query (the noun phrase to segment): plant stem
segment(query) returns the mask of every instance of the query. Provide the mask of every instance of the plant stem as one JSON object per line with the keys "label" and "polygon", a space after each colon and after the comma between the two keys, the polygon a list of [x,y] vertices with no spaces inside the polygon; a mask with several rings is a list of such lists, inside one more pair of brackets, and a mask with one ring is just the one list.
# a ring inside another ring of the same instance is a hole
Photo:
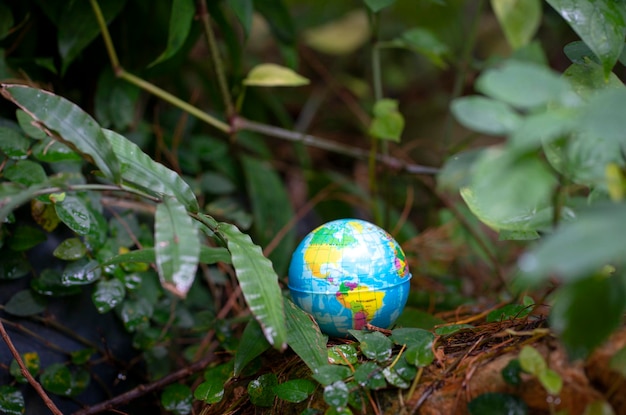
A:
{"label": "plant stem", "polygon": [[0,321],[0,334],[20,368],[22,374],[36,391],[50,410],[55,415],[63,415],[63,414],[49,397],[41,386],[34,378],[29,371],[6,331],[1,320]]}
{"label": "plant stem", "polygon": [[115,49],[102,12],[97,0],[90,0],[90,2],[100,29],[111,64],[113,68],[114,72],[116,72],[121,69],[118,57]]}
{"label": "plant stem", "polygon": [[231,95],[228,88],[228,84],[226,80],[222,59],[221,59],[213,31],[210,24],[210,16],[206,4],[206,0],[199,0],[198,3],[203,28],[207,41],[208,47],[210,51],[218,83],[226,111],[227,118],[230,119],[236,114]]}
{"label": "plant stem", "polygon": [[210,115],[196,107],[184,101],[172,94],[143,79],[132,74],[120,68],[117,74],[119,77],[137,86],[192,115],[223,132],[228,134],[231,130],[231,127],[226,123]]}
{"label": "plant stem", "polygon": [[126,71],[121,67],[104,18],[101,10],[96,0],[90,0],[95,15],[109,55],[114,72],[119,77],[135,85],[192,115],[223,132],[228,133],[231,131],[230,125],[202,111],[196,107],[182,100],[170,93]]}
{"label": "plant stem", "polygon": [[[366,160],[370,157],[370,151],[363,149],[349,146],[315,136],[251,121],[241,117],[236,117],[233,121],[233,127],[234,131],[245,130],[251,131],[294,142],[300,142],[306,145],[344,155],[357,159]],[[399,171],[411,174],[419,174],[432,175],[438,173],[439,169],[437,168],[408,163],[392,156],[380,154],[375,154],[375,159],[390,168]]]}

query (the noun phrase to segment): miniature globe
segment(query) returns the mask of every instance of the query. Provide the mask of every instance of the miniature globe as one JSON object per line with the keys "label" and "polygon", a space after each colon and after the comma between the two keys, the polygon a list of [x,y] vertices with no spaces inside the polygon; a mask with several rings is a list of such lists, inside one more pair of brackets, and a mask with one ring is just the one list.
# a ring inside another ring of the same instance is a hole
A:
{"label": "miniature globe", "polygon": [[325,224],[310,232],[301,242],[293,253],[289,269],[289,287],[294,303],[314,317],[322,331],[330,336],[345,337],[349,335],[348,330],[365,328],[367,324],[382,328],[389,328],[402,313],[408,297],[411,278],[404,253],[399,245],[390,234],[379,227],[366,221],[355,219],[340,219]]}

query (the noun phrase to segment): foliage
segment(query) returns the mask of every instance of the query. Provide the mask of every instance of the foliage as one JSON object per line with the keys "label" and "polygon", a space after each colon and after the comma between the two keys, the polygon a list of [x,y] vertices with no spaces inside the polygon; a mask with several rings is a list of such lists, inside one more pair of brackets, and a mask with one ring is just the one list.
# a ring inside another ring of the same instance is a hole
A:
{"label": "foliage", "polygon": [[[449,231],[445,248],[462,250],[500,277],[506,291],[539,290],[555,278],[560,284],[548,300],[553,306],[549,321],[574,358],[585,357],[620,325],[626,302],[624,259],[626,165],[624,145],[626,90],[616,68],[623,64],[626,12],[621,1],[548,0],[490,1],[491,10],[457,1],[404,2],[377,0],[320,5],[279,0],[53,1],[26,0],[19,3],[0,1],[0,77],[3,100],[0,110],[0,324],[35,339],[46,339],[36,331],[50,325],[68,344],[60,346],[49,340],[56,357],[21,348],[0,379],[0,411],[21,414],[30,408],[23,395],[24,383],[38,382],[57,401],[76,409],[71,400],[93,391],[106,363],[117,373],[104,373],[112,386],[127,375],[158,388],[161,408],[176,414],[191,413],[193,404],[221,402],[226,385],[235,377],[250,376],[247,391],[252,404],[269,408],[278,400],[299,404],[319,392],[330,413],[366,412],[374,391],[392,387],[414,392],[424,367],[433,363],[435,341],[474,326],[462,323],[431,328],[443,321],[416,308],[425,304],[446,309],[471,300],[461,295],[463,269],[449,267],[444,256],[412,261],[445,288],[444,294],[416,292],[398,326],[389,332],[353,331],[354,343],[330,345],[313,320],[283,295],[284,277],[299,232],[313,222],[359,214],[389,228],[403,244],[419,241],[416,224]],[[525,347],[505,375],[514,383],[521,370],[537,378],[548,392],[558,396],[562,381],[532,347]],[[479,20],[493,12],[511,56],[471,60]],[[543,41],[539,27],[555,17],[580,37],[562,47],[570,62],[563,72],[551,69],[555,46]],[[271,348],[283,353],[289,345],[311,373],[285,380],[260,365]],[[487,394],[469,402],[469,413],[486,413],[500,406],[524,414],[527,406],[513,395]],[[500,322],[528,317],[535,303],[531,297],[493,310],[485,321]],[[432,96],[428,104],[416,106],[410,87],[429,89],[437,78],[454,85],[450,102]],[[442,139],[421,144],[411,138],[426,134],[419,124],[431,116],[429,105],[445,114]],[[118,358],[107,343],[119,337],[133,354]],[[517,260],[518,270],[511,284],[501,270]],[[448,113],[475,135],[453,132]],[[436,190],[428,177],[437,170],[411,161],[440,166]],[[340,137],[349,144],[307,134],[310,130]],[[463,96],[468,74],[476,75],[472,94]],[[460,195],[468,209],[447,199],[444,192]],[[491,137],[496,144],[480,147],[474,136]],[[475,218],[499,234],[496,242]],[[334,154],[320,157],[302,144]],[[438,150],[430,159],[420,146]],[[72,324],[71,317],[95,321]],[[508,250],[524,249],[519,259]],[[143,370],[133,366],[139,355]]]}

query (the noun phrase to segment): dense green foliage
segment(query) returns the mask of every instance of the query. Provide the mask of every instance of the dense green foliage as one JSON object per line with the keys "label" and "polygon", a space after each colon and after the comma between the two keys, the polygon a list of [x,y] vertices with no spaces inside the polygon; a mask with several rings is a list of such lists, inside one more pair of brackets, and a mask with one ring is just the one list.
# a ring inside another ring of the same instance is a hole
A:
{"label": "dense green foliage", "polygon": [[[145,382],[157,389],[160,399],[150,404],[175,414],[189,414],[193,405],[219,403],[229,379],[249,375],[248,396],[257,407],[271,407],[276,398],[293,403],[304,402],[321,387],[328,414],[365,411],[373,392],[390,386],[414,391],[424,367],[432,364],[434,340],[473,327],[467,324],[433,327],[443,322],[422,309],[447,309],[472,300],[461,290],[470,263],[482,262],[480,283],[499,292],[474,294],[512,302],[487,316],[487,322],[526,317],[536,300],[516,295],[532,293],[551,304],[550,324],[575,359],[585,357],[621,324],[626,305],[626,125],[623,75],[626,2],[610,0],[535,0],[487,2],[374,0],[320,3],[273,0],[170,0],[0,1],[0,158],[0,319],[16,341],[22,359],[0,361],[0,410],[11,414],[32,411],[25,399],[26,383],[38,384],[68,411],[80,409],[68,396],[87,408]],[[324,220],[361,215],[389,229],[407,249],[414,275],[443,288],[438,294],[415,290],[404,316],[390,333],[353,331],[356,343],[327,346],[328,339],[285,295],[284,277],[299,234]],[[535,377],[550,394],[558,396],[562,381],[531,346],[523,349],[509,377],[513,383],[521,371]],[[272,347],[281,353],[291,348],[310,370],[311,376],[285,380],[262,369],[260,357]],[[470,257],[466,262],[421,253],[419,229],[447,228],[445,245]],[[469,403],[470,414],[506,405],[514,413],[527,413],[525,404],[513,395],[488,394]],[[497,21],[498,48],[481,41],[480,26]],[[31,345],[42,341],[53,355]],[[50,329],[62,337],[45,340]],[[135,404],[122,398],[117,405]]]}

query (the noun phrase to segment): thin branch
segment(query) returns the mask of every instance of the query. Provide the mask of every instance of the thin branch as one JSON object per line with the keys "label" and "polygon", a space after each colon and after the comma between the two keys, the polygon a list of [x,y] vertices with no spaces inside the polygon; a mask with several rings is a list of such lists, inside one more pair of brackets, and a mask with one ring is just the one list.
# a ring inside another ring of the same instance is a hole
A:
{"label": "thin branch", "polygon": [[231,129],[228,124],[212,116],[192,105],[180,99],[174,95],[124,70],[120,64],[105,20],[101,10],[96,0],[90,0],[95,15],[108,52],[110,61],[114,71],[117,76],[135,85],[192,115],[223,132],[229,133]]}
{"label": "thin branch", "polygon": [[[233,127],[235,131],[244,130],[252,131],[293,142],[300,142],[306,145],[344,155],[361,160],[367,160],[369,156],[369,151],[364,149],[349,146],[329,140],[318,137],[264,124],[251,121],[241,117],[236,117],[233,122]],[[416,174],[433,175],[439,172],[438,168],[409,163],[389,155],[377,154],[376,159],[390,168],[395,170],[412,174]]]}
{"label": "thin branch", "polygon": [[63,414],[49,397],[41,386],[34,378],[29,371],[6,331],[1,320],[0,321],[0,334],[10,350],[10,351],[20,368],[22,374],[34,389],[54,415],[63,415]]}
{"label": "thin branch", "polygon": [[97,1],[98,0],[90,0],[90,2],[100,29],[106,49],[110,59],[113,70],[116,73],[121,69],[118,56],[115,49],[102,12]]}
{"label": "thin branch", "polygon": [[225,106],[227,118],[230,119],[236,115],[231,95],[229,91],[223,66],[223,62],[220,56],[215,37],[210,24],[210,16],[207,9],[206,0],[198,0],[200,17],[210,53],[223,101]]}
{"label": "thin branch", "polygon": [[214,117],[194,106],[184,101],[172,94],[147,81],[128,72],[121,68],[120,69],[117,74],[119,77],[162,99],[167,102],[196,117],[199,119],[225,133],[229,133],[231,131],[231,127],[226,123]]}
{"label": "thin branch", "polygon": [[214,358],[211,350],[203,359],[168,375],[152,383],[145,385],[140,385],[129,391],[106,401],[100,403],[76,412],[72,415],[91,415],[107,411],[112,411],[118,406],[130,403],[134,400],[154,391],[159,390],[170,384],[176,382],[204,369]]}

